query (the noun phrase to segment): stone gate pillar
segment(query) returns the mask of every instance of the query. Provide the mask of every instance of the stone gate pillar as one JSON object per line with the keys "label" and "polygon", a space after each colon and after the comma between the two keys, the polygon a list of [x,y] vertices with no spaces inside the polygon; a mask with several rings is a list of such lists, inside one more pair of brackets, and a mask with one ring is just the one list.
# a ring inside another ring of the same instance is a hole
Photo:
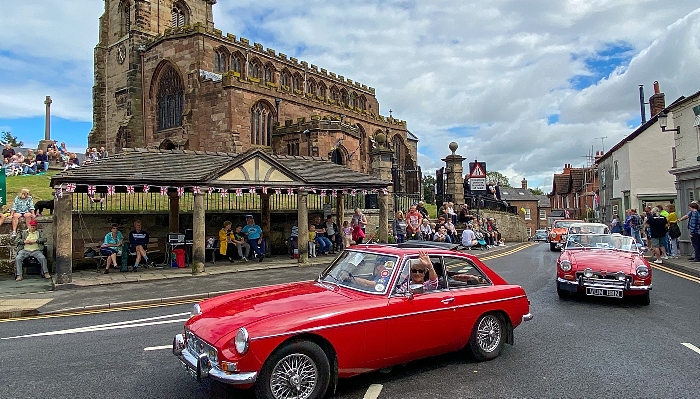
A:
{"label": "stone gate pillar", "polygon": [[455,153],[458,147],[457,142],[452,142],[448,145],[452,153],[442,160],[447,164],[445,170],[447,183],[446,192],[452,199],[451,201],[455,204],[455,209],[459,209],[459,206],[465,203],[464,199],[463,176],[463,168],[462,163],[466,159]]}
{"label": "stone gate pillar", "polygon": [[299,189],[298,192],[298,242],[298,265],[303,266],[308,265],[308,225],[309,227],[308,218],[308,192],[303,189]]}
{"label": "stone gate pillar", "polygon": [[56,284],[67,284],[72,282],[72,251],[73,241],[72,214],[72,193],[64,192],[63,196],[55,199],[54,213],[55,231],[56,236],[55,247],[55,280]]}
{"label": "stone gate pillar", "polygon": [[[373,148],[371,154],[372,158],[371,169],[371,175],[382,180],[388,181],[392,181],[392,163],[393,151],[385,146],[387,139],[385,133],[378,133],[375,138],[377,143],[377,147]],[[387,205],[387,212],[391,213],[394,209],[394,205],[393,186],[389,186],[388,188]]]}
{"label": "stone gate pillar", "polygon": [[194,198],[193,209],[193,236],[192,259],[192,273],[196,275],[205,271],[205,240],[205,217],[204,194],[199,194],[193,194]]}

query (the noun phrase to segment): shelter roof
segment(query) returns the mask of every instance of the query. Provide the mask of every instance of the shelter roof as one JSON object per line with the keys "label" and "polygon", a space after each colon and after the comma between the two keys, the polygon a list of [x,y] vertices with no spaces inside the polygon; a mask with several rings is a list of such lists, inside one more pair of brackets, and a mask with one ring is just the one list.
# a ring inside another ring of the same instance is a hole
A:
{"label": "shelter roof", "polygon": [[[241,154],[235,153],[176,150],[148,149],[125,149],[120,153],[88,165],[62,172],[51,179],[51,187],[69,183],[100,186],[119,185],[135,185],[140,189],[144,184],[156,186],[183,187],[190,192],[192,186],[213,187],[229,189],[257,187],[285,188],[354,189],[379,189],[388,187],[392,183],[331,162],[325,158],[315,157],[271,155],[259,149],[254,149]],[[79,188],[75,191],[85,191]]]}

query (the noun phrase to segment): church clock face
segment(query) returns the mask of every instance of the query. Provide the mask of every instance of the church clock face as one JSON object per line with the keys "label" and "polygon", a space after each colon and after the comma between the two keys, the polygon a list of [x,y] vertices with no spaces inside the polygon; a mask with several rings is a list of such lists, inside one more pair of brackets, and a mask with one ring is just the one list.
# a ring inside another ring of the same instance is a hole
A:
{"label": "church clock face", "polygon": [[125,63],[124,62],[126,58],[126,48],[123,44],[119,46],[117,50],[116,57],[119,64]]}

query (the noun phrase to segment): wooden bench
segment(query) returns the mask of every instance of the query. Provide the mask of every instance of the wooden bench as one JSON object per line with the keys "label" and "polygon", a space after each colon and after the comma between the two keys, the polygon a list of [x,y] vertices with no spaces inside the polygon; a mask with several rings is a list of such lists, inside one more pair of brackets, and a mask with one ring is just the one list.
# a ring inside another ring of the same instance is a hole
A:
{"label": "wooden bench", "polygon": [[[94,256],[90,257],[86,259],[94,259],[96,262],[96,267],[98,271],[106,265],[107,256],[101,254],[100,252],[101,242],[95,242],[91,243],[84,243],[84,249],[91,248],[96,252]],[[121,258],[121,271],[128,271],[128,261],[131,257],[135,258],[136,254],[129,251],[129,242],[124,242],[121,251],[117,254],[117,258]],[[156,237],[150,237],[148,247],[146,251],[147,254],[158,253],[162,253],[161,246],[161,240]],[[144,263],[143,267],[147,268],[149,266]],[[125,253],[128,256],[124,256]]]}

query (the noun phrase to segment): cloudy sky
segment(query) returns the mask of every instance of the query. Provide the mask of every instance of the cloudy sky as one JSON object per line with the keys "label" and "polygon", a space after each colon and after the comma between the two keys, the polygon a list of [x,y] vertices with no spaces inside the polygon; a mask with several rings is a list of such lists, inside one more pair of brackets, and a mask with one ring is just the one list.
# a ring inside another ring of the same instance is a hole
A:
{"label": "cloudy sky", "polygon": [[[551,188],[552,174],[561,170],[565,162],[582,167],[591,151],[607,150],[640,125],[638,84],[644,85],[647,99],[653,92],[653,81],[658,80],[669,104],[678,97],[700,91],[700,10],[697,0],[652,1],[648,0],[526,0],[457,1],[425,0],[221,0],[214,6],[216,27],[376,88],[382,114],[407,120],[409,129],[419,138],[419,163],[427,174],[440,166],[450,141],[458,142],[460,156],[487,162],[488,169],[504,173],[515,186],[525,176],[532,187]],[[52,136],[77,151],[84,150],[91,125],[91,93],[93,70],[93,51],[98,39],[98,19],[105,9],[103,0],[42,0],[5,3],[0,38],[0,131],[8,131],[30,145],[43,138],[44,97],[52,95]]]}

